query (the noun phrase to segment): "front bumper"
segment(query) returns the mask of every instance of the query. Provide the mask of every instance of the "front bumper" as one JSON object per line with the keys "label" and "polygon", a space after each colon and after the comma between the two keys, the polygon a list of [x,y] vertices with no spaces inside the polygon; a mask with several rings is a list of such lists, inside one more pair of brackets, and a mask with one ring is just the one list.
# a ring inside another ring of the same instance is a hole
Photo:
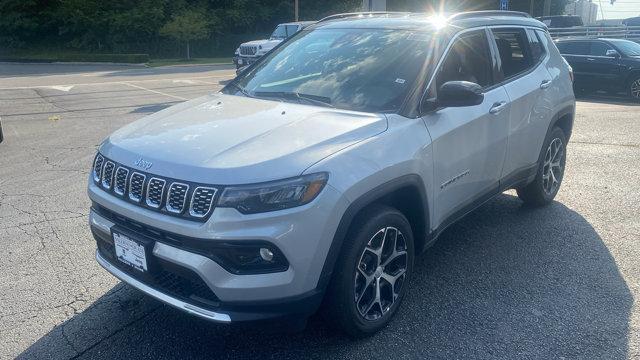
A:
{"label": "front bumper", "polygon": [[120,280],[125,282],[146,294],[159,300],[162,302],[196,316],[209,320],[218,322],[227,323],[232,322],[229,314],[211,311],[186,302],[170,296],[151,287],[129,275],[110,263],[101,255],[99,251],[96,251],[96,259],[99,264],[109,272]]}
{"label": "front bumper", "polygon": [[237,69],[250,65],[254,63],[259,59],[262,57],[260,56],[255,56],[251,57],[245,56],[235,56],[233,59],[233,63],[235,64]]}
{"label": "front bumper", "polygon": [[[98,243],[97,261],[110,273],[145,293],[179,309],[209,320],[221,322],[249,321],[289,316],[311,315],[319,306],[324,290],[319,284],[324,262],[346,201],[336,190],[328,185],[314,202],[299,208],[262,214],[243,215],[232,209],[216,209],[207,223],[199,223],[170,217],[135,206],[90,184],[89,194],[94,203],[90,216],[91,229]],[[199,283],[200,295],[204,290],[212,292],[208,302],[191,301],[190,296],[178,296],[153,281],[147,281],[107,252],[113,252],[112,231],[114,227],[119,231],[123,229],[143,234],[145,238],[151,239],[150,253],[155,261],[184,270]],[[279,248],[289,261],[289,268],[285,271],[270,273],[241,275],[230,273],[215,261],[189,249],[174,241],[176,237],[187,237],[207,242],[260,240],[268,242]],[[143,233],[137,228],[123,223],[121,219],[151,229]]]}

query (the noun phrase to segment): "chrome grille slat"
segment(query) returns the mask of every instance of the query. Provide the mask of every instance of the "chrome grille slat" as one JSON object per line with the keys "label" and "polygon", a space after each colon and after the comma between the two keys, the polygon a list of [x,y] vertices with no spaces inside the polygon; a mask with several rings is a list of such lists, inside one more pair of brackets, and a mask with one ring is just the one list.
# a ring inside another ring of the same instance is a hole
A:
{"label": "chrome grille slat", "polygon": [[129,199],[139,203],[142,199],[143,195],[144,184],[146,177],[145,175],[137,172],[134,172],[131,176],[129,183]]}
{"label": "chrome grille slat", "polygon": [[127,178],[129,173],[128,169],[121,166],[119,166],[116,171],[115,177],[114,188],[114,192],[119,195],[122,196],[124,195],[127,189]]}
{"label": "chrome grille slat", "polygon": [[107,189],[111,189],[112,186],[114,173],[115,165],[116,164],[111,161],[106,161],[102,171],[102,175],[101,184],[103,188]]}
{"label": "chrome grille slat", "polygon": [[155,177],[151,177],[147,185],[146,196],[146,202],[147,206],[154,208],[159,208],[162,203],[164,193],[164,189],[166,182],[166,180]]}
{"label": "chrome grille slat", "polygon": [[104,163],[104,157],[100,154],[98,154],[95,159],[94,161],[93,170],[93,177],[94,181],[98,182],[101,180],[102,168],[102,167]]}
{"label": "chrome grille slat", "polygon": [[189,214],[194,217],[201,218],[207,216],[211,210],[213,204],[213,200],[217,191],[217,188],[207,187],[196,187],[192,195],[190,205]]}
{"label": "chrome grille slat", "polygon": [[167,211],[174,213],[182,213],[185,208],[187,197],[187,193],[189,189],[189,185],[183,183],[173,182],[169,187],[166,206]]}

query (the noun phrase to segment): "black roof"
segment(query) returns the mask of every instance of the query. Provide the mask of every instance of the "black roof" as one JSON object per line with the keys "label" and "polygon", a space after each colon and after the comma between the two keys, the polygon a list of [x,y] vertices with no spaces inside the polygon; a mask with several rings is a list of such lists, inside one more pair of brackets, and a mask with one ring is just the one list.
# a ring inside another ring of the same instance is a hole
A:
{"label": "black roof", "polygon": [[355,13],[334,15],[321,20],[311,27],[316,28],[360,28],[383,29],[400,29],[413,30],[428,29],[433,30],[445,27],[453,27],[460,29],[484,26],[506,25],[529,26],[547,28],[544,24],[530,17],[524,13],[505,11],[478,11],[454,14],[446,17],[434,18],[433,14],[421,13]]}

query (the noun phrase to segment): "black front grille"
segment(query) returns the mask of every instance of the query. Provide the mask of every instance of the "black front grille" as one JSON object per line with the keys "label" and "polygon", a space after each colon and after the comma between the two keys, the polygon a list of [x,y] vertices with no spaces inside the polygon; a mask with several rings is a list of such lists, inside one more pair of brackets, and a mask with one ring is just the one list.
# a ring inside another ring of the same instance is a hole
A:
{"label": "black front grille", "polygon": [[171,212],[178,213],[183,212],[186,202],[186,198],[189,187],[187,184],[176,183],[172,183],[169,189],[169,197],[167,200],[167,210]]}
{"label": "black front grille", "polygon": [[157,209],[161,206],[163,198],[164,188],[166,181],[158,178],[151,178],[147,187],[147,192],[146,201],[147,205]]}
{"label": "black front grille", "polygon": [[202,187],[197,187],[194,191],[191,203],[190,214],[195,217],[203,217],[207,216],[211,209],[212,202],[216,192],[216,189],[212,188]]}
{"label": "black front grille", "polygon": [[149,266],[149,272],[143,273],[118,260],[115,254],[114,245],[103,239],[98,237],[97,244],[100,254],[110,263],[134,278],[139,281],[167,295],[195,305],[213,310],[219,306],[219,300],[215,294],[197,274],[191,270],[152,256],[152,259],[147,259]]}
{"label": "black front grille", "polygon": [[115,162],[105,157],[101,154],[97,154],[93,167],[93,173],[94,181],[105,191],[113,193],[121,198],[151,210],[158,211],[173,216],[200,222],[206,221],[213,211],[218,188],[213,186],[159,176],[136,170]]}
{"label": "black front grille", "polygon": [[98,154],[95,159],[94,161],[94,165],[93,170],[94,170],[93,175],[94,181],[98,182],[101,180],[102,168],[102,167],[104,163],[104,158],[102,155]]}
{"label": "black front grille", "polygon": [[129,198],[136,202],[140,202],[142,198],[143,194],[144,183],[146,176],[140,173],[134,172],[131,177],[130,181],[129,192]]}
{"label": "black front grille", "polygon": [[240,49],[240,54],[242,55],[249,56],[253,56],[255,55],[257,51],[257,47],[255,46],[241,46]]}
{"label": "black front grille", "polygon": [[129,170],[125,168],[121,167],[119,167],[116,172],[114,188],[114,192],[119,195],[123,196],[126,190],[127,179],[129,172]]}
{"label": "black front grille", "polygon": [[115,165],[112,161],[107,161],[104,166],[102,176],[102,181],[101,181],[103,188],[107,189],[111,189],[113,178],[113,176]]}

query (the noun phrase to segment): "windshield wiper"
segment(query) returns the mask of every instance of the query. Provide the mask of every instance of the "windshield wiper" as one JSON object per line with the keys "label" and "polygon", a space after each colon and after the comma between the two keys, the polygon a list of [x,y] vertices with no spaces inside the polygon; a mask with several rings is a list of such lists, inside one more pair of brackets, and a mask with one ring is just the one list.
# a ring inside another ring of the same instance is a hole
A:
{"label": "windshield wiper", "polygon": [[280,92],[254,92],[253,95],[257,97],[278,97],[288,99],[294,99],[306,101],[313,104],[326,107],[335,108],[335,106],[331,104],[331,98],[323,96],[293,92],[286,92],[282,91]]}

